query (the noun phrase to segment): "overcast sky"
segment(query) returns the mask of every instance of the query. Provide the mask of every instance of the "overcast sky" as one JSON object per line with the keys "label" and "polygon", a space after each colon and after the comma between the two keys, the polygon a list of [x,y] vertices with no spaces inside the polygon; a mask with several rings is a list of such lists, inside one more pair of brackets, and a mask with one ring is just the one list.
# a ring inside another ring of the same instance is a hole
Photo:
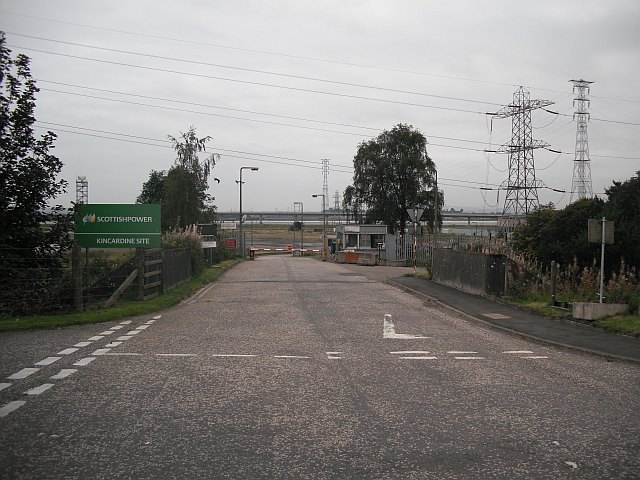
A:
{"label": "overcast sky", "polygon": [[[551,188],[571,192],[576,131],[571,78],[591,80],[589,139],[593,191],[600,194],[615,181],[627,180],[640,168],[640,3],[636,0],[466,1],[244,1],[160,1],[0,0],[0,25],[12,50],[32,57],[32,72],[41,90],[37,98],[38,133],[48,129],[58,133],[55,152],[64,163],[63,177],[70,183],[62,202],[75,200],[75,179],[79,174],[88,177],[90,203],[133,203],[151,170],[167,170],[176,158],[165,138],[196,127],[198,136],[212,136],[208,151],[220,153],[210,190],[220,211],[239,210],[238,173],[241,166],[259,166],[259,172],[243,171],[243,209],[248,210],[293,210],[293,202],[303,202],[305,211],[321,210],[321,200],[310,197],[323,189],[322,158],[331,160],[328,180],[329,206],[351,181],[353,158],[359,144],[400,123],[411,124],[428,138],[428,155],[435,161],[447,207],[501,212],[505,192],[480,190],[499,186],[507,177],[507,155],[484,153],[510,140],[511,120],[486,116],[512,101],[513,92],[522,84],[531,92],[531,98],[555,101],[550,113],[538,109],[532,113],[533,136],[564,154],[535,150],[536,176]],[[539,192],[540,202],[565,206],[572,195],[542,188]]]}

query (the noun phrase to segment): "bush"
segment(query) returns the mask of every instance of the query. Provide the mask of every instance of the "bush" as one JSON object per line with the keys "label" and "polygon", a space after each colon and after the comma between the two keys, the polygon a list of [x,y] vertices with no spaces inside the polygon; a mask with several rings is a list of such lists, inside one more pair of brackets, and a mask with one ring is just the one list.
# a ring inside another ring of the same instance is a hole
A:
{"label": "bush", "polygon": [[200,273],[206,267],[202,245],[202,237],[197,232],[195,225],[182,229],[175,229],[169,230],[163,234],[161,242],[162,248],[167,249],[189,248],[191,253],[191,261],[192,271],[194,276]]}

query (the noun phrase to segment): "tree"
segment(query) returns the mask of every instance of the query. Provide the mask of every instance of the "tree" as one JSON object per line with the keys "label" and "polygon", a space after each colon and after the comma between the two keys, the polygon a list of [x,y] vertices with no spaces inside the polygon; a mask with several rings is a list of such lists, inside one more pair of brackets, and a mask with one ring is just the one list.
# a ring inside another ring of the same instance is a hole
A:
{"label": "tree", "polygon": [[149,179],[143,184],[142,191],[137,200],[138,203],[158,203],[162,205],[162,220],[163,230],[176,227],[183,228],[193,224],[213,221],[215,216],[215,206],[210,202],[214,199],[207,194],[209,177],[219,155],[213,153],[201,161],[198,154],[206,151],[206,143],[212,139],[209,137],[197,138],[195,127],[191,126],[187,132],[181,132],[179,138],[167,136],[173,142],[177,157],[174,164],[167,173],[153,170],[150,174]]}
{"label": "tree", "polygon": [[11,51],[6,47],[5,34],[0,31],[0,269],[0,311],[13,314],[26,313],[36,313],[47,308],[54,308],[63,296],[58,290],[62,284],[64,252],[70,247],[70,213],[64,213],[62,206],[48,207],[49,201],[65,191],[66,181],[57,178],[64,164],[51,153],[56,135],[49,131],[37,139],[33,130],[35,119],[35,99],[38,89],[30,71],[30,58],[21,54],[12,59]]}
{"label": "tree", "polygon": [[640,170],[634,176],[624,182],[613,181],[613,186],[605,191],[608,197],[604,212],[607,219],[614,221],[614,228],[615,251],[608,252],[610,256],[623,257],[627,264],[640,269]]}
{"label": "tree", "polygon": [[[422,133],[405,124],[398,124],[389,131],[382,132],[377,138],[361,143],[354,158],[354,179],[351,204],[366,208],[366,222],[381,221],[388,225],[392,233],[398,231],[403,234],[409,217],[406,209],[416,206],[425,207],[428,211],[427,216],[433,224],[434,213],[435,177],[436,172],[435,165],[426,152],[426,139]],[[441,209],[444,202],[443,192],[438,192],[438,204]]]}

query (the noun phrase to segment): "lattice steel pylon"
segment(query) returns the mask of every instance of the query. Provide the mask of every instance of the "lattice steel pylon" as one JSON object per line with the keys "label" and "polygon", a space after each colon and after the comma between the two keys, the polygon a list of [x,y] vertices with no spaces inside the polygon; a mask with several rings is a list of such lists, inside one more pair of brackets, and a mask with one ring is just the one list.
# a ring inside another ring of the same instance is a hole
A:
{"label": "lattice steel pylon", "polygon": [[507,190],[503,209],[504,225],[508,228],[515,225],[525,216],[539,205],[538,188],[545,186],[536,176],[533,151],[538,148],[548,147],[550,145],[538,140],[533,140],[532,135],[531,114],[532,110],[545,107],[555,103],[548,100],[530,100],[530,93],[521,86],[513,95],[513,102],[492,115],[497,118],[512,117],[512,137],[509,143],[501,146],[496,153],[508,153],[508,179],[500,185],[500,190]]}
{"label": "lattice steel pylon", "polygon": [[329,163],[329,159],[322,159],[323,183],[323,209],[327,208],[329,198],[328,191],[328,185]]}
{"label": "lattice steel pylon", "polygon": [[585,198],[589,198],[593,197],[589,151],[587,129],[587,125],[590,115],[587,111],[590,105],[590,101],[588,98],[590,91],[589,85],[594,82],[581,79],[579,80],[570,80],[573,84],[573,93],[578,93],[573,103],[577,108],[573,117],[577,122],[576,139],[573,174],[570,203]]}
{"label": "lattice steel pylon", "polygon": [[76,204],[88,204],[88,182],[85,176],[78,176],[76,180]]}

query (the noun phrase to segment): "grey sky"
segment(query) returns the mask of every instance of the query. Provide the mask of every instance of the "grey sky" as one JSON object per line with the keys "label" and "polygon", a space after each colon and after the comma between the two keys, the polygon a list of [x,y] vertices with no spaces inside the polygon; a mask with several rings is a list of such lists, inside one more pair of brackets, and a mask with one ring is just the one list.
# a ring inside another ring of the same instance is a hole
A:
{"label": "grey sky", "polygon": [[[305,210],[320,210],[321,201],[310,196],[322,191],[321,159],[330,158],[329,202],[351,182],[352,159],[359,143],[400,122],[410,124],[428,136],[428,153],[436,163],[447,206],[501,211],[504,196],[478,188],[498,185],[507,178],[507,156],[483,153],[510,140],[511,120],[493,120],[493,130],[486,114],[509,103],[518,85],[527,86],[532,98],[556,101],[552,107],[560,116],[541,111],[533,112],[534,137],[567,154],[536,151],[537,176],[549,187],[570,191],[576,128],[570,78],[592,80],[589,137],[593,191],[600,193],[615,180],[625,180],[640,169],[640,94],[635,88],[640,67],[640,2],[634,1],[376,1],[130,1],[0,1],[0,29],[6,31],[11,50],[31,56],[33,76],[38,80],[37,119],[59,135],[55,152],[65,164],[63,175],[71,185],[62,202],[73,200],[76,175],[87,175],[91,203],[133,203],[150,171],[168,169],[176,158],[172,149],[160,146],[169,134],[176,136],[194,124],[199,136],[212,135],[209,149],[223,156],[212,174],[222,181],[211,189],[220,210],[238,210],[238,168],[257,165],[259,172],[244,172],[243,205],[246,210],[292,210],[294,201],[303,201]],[[540,201],[565,205],[571,195],[541,189]]]}

